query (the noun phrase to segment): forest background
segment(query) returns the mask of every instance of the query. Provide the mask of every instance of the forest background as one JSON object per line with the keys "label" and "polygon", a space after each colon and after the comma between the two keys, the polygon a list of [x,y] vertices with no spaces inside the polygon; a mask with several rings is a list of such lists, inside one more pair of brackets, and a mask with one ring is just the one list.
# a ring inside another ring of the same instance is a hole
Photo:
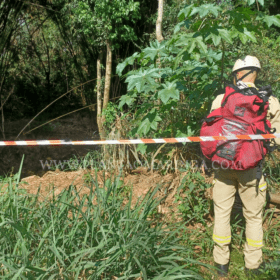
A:
{"label": "forest background", "polygon": [[[236,59],[247,54],[255,55],[260,59],[263,69],[260,76],[260,81],[272,85],[275,95],[279,95],[279,47],[280,9],[278,1],[180,1],[138,1],[130,0],[114,1],[80,0],[66,1],[62,0],[46,1],[3,1],[1,3],[0,31],[1,35],[0,47],[1,57],[0,61],[1,133],[5,140],[5,119],[17,119],[25,117],[33,117],[57,98],[60,98],[38,117],[47,120],[52,118],[79,108],[88,106],[86,110],[96,119],[100,137],[105,139],[116,124],[117,117],[122,119],[122,137],[183,137],[197,134],[201,124],[200,120],[207,115],[211,102],[230,80],[231,67]],[[138,150],[144,152],[147,147],[138,146]]]}

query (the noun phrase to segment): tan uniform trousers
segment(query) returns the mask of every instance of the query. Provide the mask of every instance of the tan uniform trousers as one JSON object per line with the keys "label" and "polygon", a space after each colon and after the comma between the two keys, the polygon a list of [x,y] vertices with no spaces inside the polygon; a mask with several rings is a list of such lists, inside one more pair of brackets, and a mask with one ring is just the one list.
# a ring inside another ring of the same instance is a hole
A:
{"label": "tan uniform trousers", "polygon": [[224,265],[228,263],[230,258],[229,246],[231,239],[230,217],[235,198],[235,193],[238,189],[243,205],[243,212],[246,222],[246,243],[244,248],[245,266],[249,269],[253,269],[258,268],[262,260],[263,233],[262,224],[262,219],[263,209],[266,199],[266,184],[263,175],[257,187],[257,181],[256,176],[257,168],[242,171],[217,169],[215,175],[215,182],[213,190],[214,210],[215,217],[214,226],[213,239],[215,243],[213,252],[214,260],[216,263]]}

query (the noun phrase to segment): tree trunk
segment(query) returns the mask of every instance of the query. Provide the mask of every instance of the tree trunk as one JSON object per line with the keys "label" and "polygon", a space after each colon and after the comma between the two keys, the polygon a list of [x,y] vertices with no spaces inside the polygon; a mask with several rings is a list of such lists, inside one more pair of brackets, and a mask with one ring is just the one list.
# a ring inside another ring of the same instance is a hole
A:
{"label": "tree trunk", "polygon": [[164,39],[162,35],[162,24],[163,14],[163,10],[164,0],[158,0],[158,16],[156,24],[156,37],[159,42],[163,41]]}
{"label": "tree trunk", "polygon": [[101,89],[102,83],[101,64],[103,54],[100,52],[97,62],[97,121],[99,133],[101,139],[104,139],[105,135],[105,133],[102,124],[102,94]]}
{"label": "tree trunk", "polygon": [[[107,49],[106,66],[105,83],[104,90],[103,103],[102,112],[105,110],[109,102],[109,98],[111,82],[112,70],[112,51],[111,44],[108,40],[106,41]],[[106,120],[104,115],[101,118],[101,123],[102,127]],[[100,135],[100,136],[102,140],[105,140],[106,135],[104,134]],[[103,134],[104,133],[104,129],[102,129]]]}
{"label": "tree trunk", "polygon": [[[156,24],[156,37],[158,41],[158,42],[162,42],[164,39],[162,35],[162,27],[163,13],[164,7],[163,9],[164,4],[164,0],[158,0],[158,16]],[[161,61],[160,56],[159,56],[156,61],[156,66],[159,68],[161,68]],[[155,101],[155,105],[160,105],[161,103],[160,99],[159,99]],[[156,80],[157,83],[161,83],[161,78],[157,79]]]}
{"label": "tree trunk", "polygon": [[104,93],[103,106],[103,110],[106,109],[107,106],[109,101],[109,96],[111,83],[112,67],[112,51],[111,44],[108,40],[106,41],[107,49],[106,67],[105,84]]}
{"label": "tree trunk", "polygon": [[2,120],[2,128],[1,129],[4,141],[6,138],[5,139],[4,124],[4,118],[3,103],[3,99],[2,101],[3,96],[2,95],[0,96],[1,100],[1,106]]}

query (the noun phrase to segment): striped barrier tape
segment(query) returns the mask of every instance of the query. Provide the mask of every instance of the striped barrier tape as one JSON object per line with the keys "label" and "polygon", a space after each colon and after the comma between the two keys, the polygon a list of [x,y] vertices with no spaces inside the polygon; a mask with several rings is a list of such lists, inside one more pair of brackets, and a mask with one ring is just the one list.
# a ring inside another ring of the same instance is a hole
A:
{"label": "striped barrier tape", "polygon": [[179,138],[172,138],[152,139],[148,139],[114,140],[96,140],[92,141],[90,140],[82,141],[60,140],[35,140],[13,141],[0,141],[0,146],[38,146],[42,145],[44,146],[51,145],[55,146],[60,145],[103,145],[126,144],[141,144],[164,143],[176,143],[199,142],[206,141],[229,140],[264,140],[271,139],[280,138],[280,133],[273,134],[269,134],[249,135],[242,135],[220,136],[207,136]]}

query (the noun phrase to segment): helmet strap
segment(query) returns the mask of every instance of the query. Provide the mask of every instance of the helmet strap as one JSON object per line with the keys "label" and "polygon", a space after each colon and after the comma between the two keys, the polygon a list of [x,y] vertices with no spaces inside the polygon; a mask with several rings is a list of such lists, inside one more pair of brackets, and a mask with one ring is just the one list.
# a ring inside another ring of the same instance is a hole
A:
{"label": "helmet strap", "polygon": [[235,73],[233,73],[234,78],[234,82],[237,83],[238,82],[237,73],[236,71]]}
{"label": "helmet strap", "polygon": [[236,82],[241,81],[250,74],[254,72],[255,71],[257,70],[253,69],[251,70],[247,73],[242,76],[241,78],[237,79],[237,71],[234,75],[236,79]]}

